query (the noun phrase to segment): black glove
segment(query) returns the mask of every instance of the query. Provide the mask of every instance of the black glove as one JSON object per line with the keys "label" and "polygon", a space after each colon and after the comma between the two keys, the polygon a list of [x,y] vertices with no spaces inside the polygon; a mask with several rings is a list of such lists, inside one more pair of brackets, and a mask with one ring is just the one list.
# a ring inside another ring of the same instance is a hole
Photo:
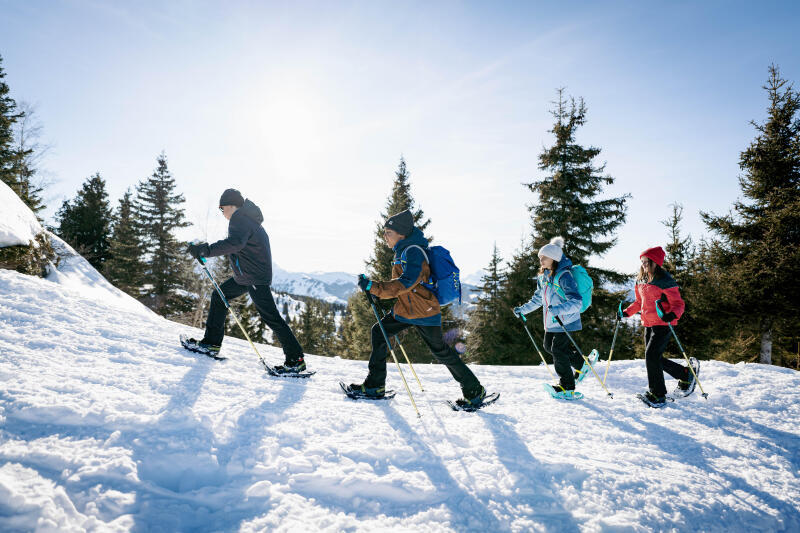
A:
{"label": "black glove", "polygon": [[187,248],[188,253],[197,259],[208,256],[210,251],[208,243],[200,243],[196,244],[189,244]]}
{"label": "black glove", "polygon": [[675,313],[673,312],[663,313],[662,320],[666,323],[670,323],[676,319],[677,317]]}
{"label": "black glove", "polygon": [[372,285],[372,281],[368,279],[365,275],[361,274],[359,277],[358,281],[358,285],[361,289],[365,291],[369,291]]}
{"label": "black glove", "polygon": [[618,307],[617,314],[617,318],[621,319],[627,317],[629,317],[628,316],[627,312],[622,309],[622,303],[624,302],[620,302]]}

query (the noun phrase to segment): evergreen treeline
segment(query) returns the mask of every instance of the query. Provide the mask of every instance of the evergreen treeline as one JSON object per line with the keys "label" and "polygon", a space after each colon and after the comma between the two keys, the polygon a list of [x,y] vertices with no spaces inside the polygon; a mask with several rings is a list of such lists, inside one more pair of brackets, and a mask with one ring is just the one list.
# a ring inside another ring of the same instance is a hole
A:
{"label": "evergreen treeline", "polygon": [[[666,207],[665,233],[641,245],[642,249],[662,243],[667,253],[665,266],[678,281],[687,307],[676,331],[692,356],[737,362],[744,361],[800,367],[800,260],[800,96],[773,65],[765,88],[768,97],[767,118],[763,123],[752,121],[757,136],[741,154],[739,182],[744,199],[737,201],[728,215],[700,214],[713,236],[695,245],[691,237],[682,233],[683,208],[678,202]],[[481,282],[477,304],[468,324],[468,358],[473,361],[496,364],[537,364],[538,357],[510,308],[525,302],[534,291],[538,268],[537,249],[556,234],[566,238],[565,252],[575,263],[584,265],[596,283],[592,305],[582,317],[584,329],[576,337],[585,350],[597,348],[606,356],[610,345],[617,305],[621,299],[629,299],[633,276],[594,267],[591,262],[614,246],[614,232],[624,221],[627,196],[599,199],[603,186],[614,181],[591,163],[600,151],[574,143],[575,129],[585,123],[586,108],[582,100],[565,102],[561,90],[554,111],[554,144],[541,152],[539,168],[548,174],[544,179],[526,185],[536,195],[530,206],[532,232],[505,265],[496,246]],[[614,350],[615,358],[643,357],[644,345],[637,321],[624,321]],[[540,315],[527,323],[540,339],[543,328]],[[669,345],[673,356],[679,356],[676,345]]]}
{"label": "evergreen treeline", "polygon": [[38,213],[46,207],[41,196],[43,184],[39,177],[38,160],[44,150],[37,142],[42,127],[36,121],[33,107],[26,104],[19,105],[10,95],[10,90],[5,80],[2,57],[0,55],[0,179],[16,193],[34,213]]}
{"label": "evergreen treeline", "polygon": [[[752,121],[756,137],[739,155],[741,197],[727,214],[700,213],[711,236],[696,242],[682,231],[683,205],[653,206],[653,212],[663,211],[665,232],[641,243],[641,249],[662,243],[667,253],[665,266],[678,281],[687,306],[677,331],[691,355],[734,362],[749,361],[800,367],[800,312],[800,141],[800,93],[771,65],[766,85],[767,113],[763,122]],[[466,324],[445,308],[443,316],[447,340],[466,339],[466,360],[488,364],[539,364],[538,358],[512,309],[532,297],[539,268],[537,249],[557,235],[565,238],[565,254],[588,270],[595,282],[592,306],[583,314],[583,329],[576,338],[586,351],[597,347],[604,357],[608,352],[619,302],[630,299],[633,275],[600,268],[597,262],[616,244],[616,233],[625,221],[630,195],[607,197],[603,190],[615,181],[597,161],[602,149],[577,142],[577,134],[588,118],[584,100],[566,97],[561,89],[553,106],[552,143],[538,154],[539,178],[526,184],[531,231],[505,260],[495,245]],[[88,177],[74,197],[63,202],[56,214],[56,231],[114,284],[166,317],[202,328],[212,288],[175,234],[187,225],[182,198],[163,153],[156,158],[155,170],[111,205],[104,178],[98,172]],[[354,293],[345,307],[297,296],[303,303],[290,312],[287,298],[277,303],[307,352],[366,359],[370,351],[370,329],[376,320],[362,293]],[[0,56],[0,178],[37,214],[45,208],[39,162],[45,150],[38,142],[41,129],[32,107],[11,98]],[[431,223],[413,199],[408,167],[401,157],[384,209],[378,215],[364,272],[373,279],[390,279],[392,254],[382,239],[383,221],[408,208],[429,239]],[[271,333],[264,325],[248,296],[231,303],[252,339],[271,343]],[[643,357],[643,344],[637,320],[624,320],[614,352],[617,358]],[[399,337],[413,361],[431,361],[430,353],[412,327]],[[218,258],[210,263],[220,282],[230,276],[228,261]],[[527,324],[540,339],[543,331],[540,315],[534,313]],[[228,335],[243,336],[231,318],[226,326]],[[383,300],[379,309],[387,313],[395,302]]]}

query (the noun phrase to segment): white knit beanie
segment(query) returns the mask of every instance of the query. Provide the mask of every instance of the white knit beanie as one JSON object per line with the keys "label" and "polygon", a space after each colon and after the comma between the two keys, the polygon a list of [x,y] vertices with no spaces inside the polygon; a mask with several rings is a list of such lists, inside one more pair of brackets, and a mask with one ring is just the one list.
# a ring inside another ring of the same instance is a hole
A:
{"label": "white knit beanie", "polygon": [[563,254],[564,238],[559,236],[551,239],[549,244],[545,245],[539,250],[538,255],[539,259],[543,256],[548,257],[556,261],[561,261]]}

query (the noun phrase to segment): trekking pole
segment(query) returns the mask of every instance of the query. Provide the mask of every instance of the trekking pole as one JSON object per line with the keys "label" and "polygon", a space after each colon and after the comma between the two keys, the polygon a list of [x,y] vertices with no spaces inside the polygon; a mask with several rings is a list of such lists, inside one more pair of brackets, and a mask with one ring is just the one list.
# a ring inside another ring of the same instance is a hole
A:
{"label": "trekking pole", "polygon": [[407,392],[418,417],[422,417],[417,407],[412,394],[403,373],[392,347],[386,331],[381,321],[381,317],[380,317],[372,296],[368,291],[364,290],[365,295],[369,302],[385,340],[386,344],[397,367]]}
{"label": "trekking pole", "polygon": [[200,257],[196,259],[202,266],[204,271],[219,295],[226,308],[231,314],[258,357],[261,363],[268,372],[270,368],[265,361],[250,338],[250,337],[241,323],[237,315],[230,306],[221,289],[209,271],[206,265],[206,258]]}
{"label": "trekking pole", "polygon": [[578,352],[592,371],[600,383],[607,393],[609,397],[613,398],[613,394],[609,391],[605,384],[601,379],[589,361],[580,349],[576,342],[574,340],[572,336],[566,329],[563,323],[560,318],[555,314],[554,317],[562,329]]}
{"label": "trekking pole", "polygon": [[[421,383],[420,379],[418,377],[402,344],[399,339],[398,335],[394,335],[393,337],[397,344],[400,348],[413,374],[419,385],[422,392],[425,392],[425,390]],[[381,308],[381,313],[382,317],[386,317],[386,313]]]}
{"label": "trekking pole", "polygon": [[[708,398],[708,394],[704,391],[698,377],[693,368],[690,361],[677,336],[670,322],[667,324],[679,348],[687,363],[688,368],[693,375],[701,391],[701,395],[706,399]],[[663,321],[663,312],[659,304],[660,300],[656,300],[656,308],[657,314]]]}
{"label": "trekking pole", "polygon": [[523,326],[541,359],[543,364],[545,365],[553,379],[559,382],[559,386],[562,390],[566,392],[566,390],[561,385],[559,380],[546,362],[546,361],[527,325],[527,320],[523,314],[516,315],[522,320]]}
{"label": "trekking pole", "polygon": [[610,363],[612,358],[614,347],[617,336],[618,329],[621,321],[622,311],[621,309],[622,301],[620,301],[615,325],[614,332],[610,349],[606,368],[603,379],[603,383],[607,382],[606,381],[608,372],[610,367]]}

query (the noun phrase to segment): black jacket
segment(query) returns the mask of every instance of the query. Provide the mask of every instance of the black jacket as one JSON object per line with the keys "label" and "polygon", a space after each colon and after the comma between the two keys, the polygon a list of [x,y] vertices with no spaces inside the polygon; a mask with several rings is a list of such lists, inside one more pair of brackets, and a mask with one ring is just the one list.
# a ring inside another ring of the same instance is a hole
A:
{"label": "black jacket", "polygon": [[271,253],[268,235],[261,225],[264,219],[260,209],[251,200],[246,200],[243,206],[235,211],[229,222],[228,237],[209,245],[208,257],[228,255],[236,282],[242,285],[271,285],[272,277],[272,268]]}

